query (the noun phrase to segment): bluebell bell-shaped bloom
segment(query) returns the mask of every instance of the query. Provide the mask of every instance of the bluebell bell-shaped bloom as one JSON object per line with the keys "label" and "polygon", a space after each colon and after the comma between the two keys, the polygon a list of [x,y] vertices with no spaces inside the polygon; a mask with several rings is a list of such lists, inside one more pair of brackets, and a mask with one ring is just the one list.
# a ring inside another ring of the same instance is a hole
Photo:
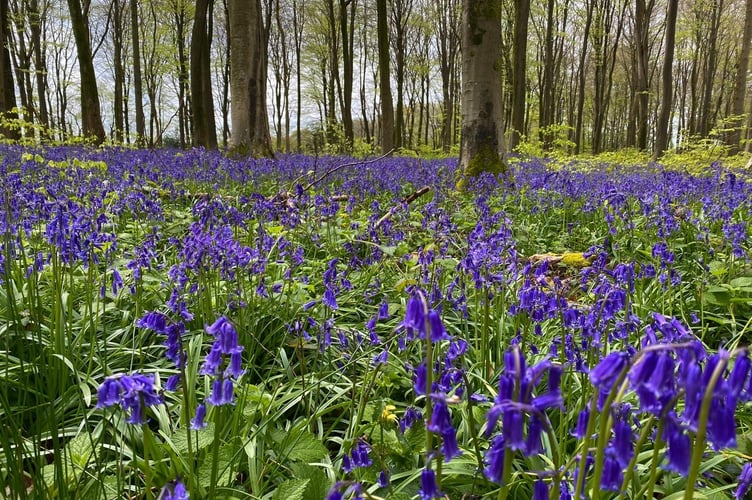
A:
{"label": "bluebell bell-shaped bloom", "polygon": [[592,384],[596,387],[602,390],[610,390],[629,361],[628,353],[617,351],[609,354],[600,361],[596,367],[591,370],[589,377]]}
{"label": "bluebell bell-shaped bloom", "polygon": [[180,382],[181,376],[178,374],[174,374],[169,377],[165,385],[165,390],[171,392],[173,392],[177,390]]}
{"label": "bluebell bell-shaped bloom", "polygon": [[667,442],[668,448],[666,454],[668,461],[665,467],[666,469],[680,474],[685,477],[687,476],[691,460],[692,450],[691,440],[678,423],[675,415],[671,413],[667,417],[664,423],[663,434],[663,439]]}
{"label": "bluebell bell-shaped bloom", "polygon": [[430,338],[432,342],[438,342],[444,340],[451,340],[451,337],[447,333],[443,323],[440,318],[439,313],[434,310],[430,310],[428,314],[428,318],[430,330]]}
{"label": "bluebell bell-shaped bloom", "polygon": [[381,488],[388,488],[390,483],[389,473],[386,471],[382,470],[382,472],[381,470],[377,479],[377,485]]}
{"label": "bluebell bell-shaped bloom", "polygon": [[549,500],[549,492],[547,483],[539,479],[539,480],[534,483],[532,500]]}
{"label": "bluebell bell-shaped bloom", "polygon": [[411,406],[407,407],[403,416],[399,422],[400,431],[404,434],[406,430],[410,429],[414,423],[423,419],[423,416],[421,412],[418,408]]}
{"label": "bluebell bell-shaped bloom", "polygon": [[735,500],[742,500],[745,496],[752,486],[752,462],[747,462],[743,467],[738,480],[738,485],[735,491],[734,496]]}
{"label": "bluebell bell-shaped bloom", "polygon": [[372,465],[372,460],[370,457],[370,446],[364,440],[360,439],[352,448],[349,455],[345,454],[343,457],[343,470],[347,473],[351,472],[357,468],[363,468]]}
{"label": "bluebell bell-shaped bloom", "polygon": [[624,479],[622,467],[617,459],[608,452],[604,460],[600,486],[602,490],[616,492],[621,491],[621,486]]}
{"label": "bluebell bell-shaped bloom", "polygon": [[506,446],[503,434],[499,434],[492,440],[491,445],[485,455],[484,460],[486,464],[484,471],[485,476],[490,480],[497,483],[501,483],[503,474],[504,464],[504,458]]}
{"label": "bluebell bell-shaped bloom", "polygon": [[157,391],[155,385],[155,376],[151,374],[147,375],[135,373],[130,375],[120,375],[113,377],[107,377],[98,390],[99,399],[96,407],[101,408],[118,404],[130,414],[125,421],[132,424],[142,424],[146,421],[143,412],[146,407],[163,403],[162,397]]}
{"label": "bluebell bell-shaped bloom", "polygon": [[328,307],[333,310],[338,310],[338,304],[336,299],[336,295],[333,289],[329,287],[327,287],[323,296],[322,303]]}
{"label": "bluebell bell-shaped bloom", "polygon": [[416,395],[425,395],[428,389],[427,384],[427,368],[424,360],[415,370],[415,375],[414,388]]}
{"label": "bluebell bell-shaped bloom", "polygon": [[634,454],[634,448],[633,441],[634,435],[631,427],[625,418],[618,418],[613,425],[613,438],[611,442],[611,448],[617,461],[622,468],[627,467],[631,460]]}
{"label": "bluebell bell-shaped bloom", "polygon": [[206,413],[207,412],[206,405],[202,403],[197,406],[195,415],[193,419],[191,419],[190,426],[190,430],[199,430],[205,428],[207,425],[205,421]]}
{"label": "bluebell bell-shaped bloom", "polygon": [[164,486],[160,494],[159,498],[163,500],[189,500],[189,494],[184,484],[178,479],[174,482]]}
{"label": "bluebell bell-shaped bloom", "polygon": [[420,481],[419,498],[422,500],[431,500],[435,498],[443,498],[444,494],[439,491],[437,482],[436,481],[435,471],[429,468],[424,468],[421,473]]}
{"label": "bluebell bell-shaped bloom", "polygon": [[589,423],[590,412],[588,407],[585,407],[579,412],[577,422],[574,430],[572,433],[573,436],[579,439],[583,439],[587,434],[588,423]]}

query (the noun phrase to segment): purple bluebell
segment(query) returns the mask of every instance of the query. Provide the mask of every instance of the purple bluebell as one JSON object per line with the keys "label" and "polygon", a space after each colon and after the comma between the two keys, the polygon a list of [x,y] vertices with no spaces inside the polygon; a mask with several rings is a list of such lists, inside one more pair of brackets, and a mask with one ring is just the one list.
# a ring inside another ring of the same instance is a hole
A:
{"label": "purple bluebell", "polygon": [[428,318],[430,330],[430,340],[433,342],[439,342],[443,340],[451,340],[451,337],[447,333],[444,325],[442,321],[438,312],[434,310],[430,310],[428,314]]}
{"label": "purple bluebell", "polygon": [[663,431],[663,439],[667,442],[668,448],[666,454],[668,462],[665,467],[666,469],[680,474],[686,477],[688,473],[689,469],[692,451],[692,446],[690,438],[683,430],[677,420],[675,415],[672,413],[665,419]]}
{"label": "purple bluebell", "polygon": [[742,500],[745,496],[752,486],[752,462],[748,462],[744,464],[738,480],[738,485],[735,491],[734,496],[735,500]]}
{"label": "purple bluebell", "polygon": [[504,464],[504,458],[506,446],[503,434],[498,434],[492,441],[490,447],[486,453],[484,459],[486,465],[484,469],[484,473],[489,480],[497,483],[501,483],[502,479]]}
{"label": "purple bluebell", "polygon": [[629,361],[628,353],[617,351],[609,354],[601,360],[599,364],[590,372],[589,377],[592,384],[596,387],[602,390],[610,390],[623,370],[627,365]]}
{"label": "purple bluebell", "polygon": [[607,453],[603,465],[603,469],[600,486],[603,490],[616,492],[621,491],[621,485],[624,479],[622,467],[617,459],[609,453]]}
{"label": "purple bluebell", "polygon": [[206,413],[207,412],[206,405],[202,403],[197,406],[195,415],[193,419],[191,419],[190,426],[190,430],[199,430],[205,428],[207,425],[205,421]]}
{"label": "purple bluebell", "polygon": [[163,488],[159,496],[161,500],[189,500],[189,494],[184,484],[178,479],[172,483],[166,484]]}
{"label": "purple bluebell", "polygon": [[129,415],[125,422],[133,424],[145,424],[144,408],[163,403],[163,397],[156,391],[154,374],[145,375],[137,373],[129,375],[120,375],[106,378],[99,388],[97,408],[102,408],[119,404]]}
{"label": "purple bluebell", "polygon": [[346,453],[343,457],[343,470],[347,473],[351,472],[357,468],[361,468],[368,467],[373,464],[370,454],[371,447],[363,439],[359,439],[357,443],[352,448],[349,455]]}
{"label": "purple bluebell", "polygon": [[444,494],[439,491],[437,482],[436,481],[435,471],[429,468],[424,468],[421,473],[420,480],[419,498],[422,500],[431,500],[435,498],[443,498]]}
{"label": "purple bluebell", "polygon": [[547,483],[539,479],[539,480],[534,483],[533,491],[532,500],[549,500],[549,492]]}

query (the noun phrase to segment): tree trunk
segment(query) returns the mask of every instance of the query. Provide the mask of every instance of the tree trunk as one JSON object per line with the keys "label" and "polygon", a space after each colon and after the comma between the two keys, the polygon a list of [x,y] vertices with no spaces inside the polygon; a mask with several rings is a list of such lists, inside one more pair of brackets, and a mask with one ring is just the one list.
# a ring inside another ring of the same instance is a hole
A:
{"label": "tree trunk", "polygon": [[114,0],[113,5],[113,42],[114,86],[114,137],[117,142],[123,142],[124,121],[125,111],[124,107],[123,90],[125,79],[125,71],[122,60],[123,38],[125,27],[123,16],[124,4],[119,0]]}
{"label": "tree trunk", "polygon": [[[352,95],[354,75],[353,70],[354,49],[353,26],[354,16],[356,4],[355,0],[339,0],[339,20],[343,59],[343,83],[341,109],[345,139],[348,143],[348,147],[352,147],[354,137],[352,111]],[[351,9],[348,16],[348,7]]]}
{"label": "tree trunk", "polygon": [[636,145],[641,152],[647,150],[649,99],[649,77],[648,73],[649,55],[649,25],[655,0],[637,0],[635,4],[635,42],[635,82],[634,109]]}
{"label": "tree trunk", "polygon": [[528,25],[530,10],[530,0],[515,0],[515,13],[512,72],[513,81],[512,96],[512,127],[509,147],[512,151],[520,142],[525,130],[525,117],[527,90],[526,75]]}
{"label": "tree trunk", "polygon": [[214,0],[197,0],[191,38],[190,59],[193,145],[197,147],[204,147],[208,149],[217,149],[217,139],[211,78],[211,61],[210,57],[211,33],[209,26],[209,13]]}
{"label": "tree trunk", "polygon": [[708,33],[708,40],[709,44],[707,57],[704,61],[703,88],[703,92],[698,131],[703,138],[709,134],[711,126],[710,119],[712,112],[712,95],[717,67],[717,59],[718,55],[717,46],[717,39],[719,31],[721,18],[721,12],[723,9],[723,0],[714,0],[710,14],[710,29]]}
{"label": "tree trunk", "polygon": [[[14,84],[10,54],[7,43],[9,37],[8,0],[0,0],[0,43],[2,43],[2,54],[0,54],[0,113],[3,117],[10,118],[10,114],[16,106]],[[0,129],[0,133],[8,139],[15,140],[20,137],[18,129],[3,126]]]}
{"label": "tree trunk", "polygon": [[232,149],[241,154],[251,154],[255,156],[273,156],[270,137],[266,104],[267,56],[266,29],[260,0],[229,0],[230,54],[230,71],[232,131],[230,145]]}
{"label": "tree trunk", "polygon": [[583,149],[583,141],[582,137],[585,94],[587,50],[593,14],[593,8],[594,4],[593,0],[585,0],[586,16],[583,39],[583,45],[580,53],[578,74],[577,110],[575,132],[575,154],[579,154]]}
{"label": "tree trunk", "polygon": [[377,10],[378,65],[379,69],[379,85],[381,104],[381,138],[382,152],[386,153],[390,151],[394,148],[394,113],[391,89],[391,84],[389,66],[390,57],[389,50],[389,29],[387,21],[387,0],[376,0]]}
{"label": "tree trunk", "polygon": [[458,35],[459,21],[457,14],[459,10],[458,0],[442,0],[435,10],[438,18],[437,37],[437,44],[439,59],[439,67],[442,83],[442,111],[441,146],[443,152],[448,153],[454,142],[453,126],[455,118],[454,114],[455,102],[454,104],[453,79],[459,47],[459,39]]}
{"label": "tree trunk", "polygon": [[140,36],[139,11],[138,13],[139,4],[138,0],[130,0],[130,10],[131,32],[132,46],[133,68],[134,104],[136,127],[136,142],[137,146],[143,146],[145,135],[145,116],[143,108],[143,94],[141,64],[141,56],[140,52],[141,48]]}
{"label": "tree trunk", "polygon": [[744,30],[740,48],[737,66],[732,104],[732,109],[733,121],[730,125],[731,130],[727,136],[726,144],[730,147],[730,154],[737,154],[740,150],[740,144],[741,132],[744,126],[744,109],[746,90],[747,74],[749,66],[750,46],[752,38],[752,0],[746,0],[745,5],[745,15]]}
{"label": "tree trunk", "polygon": [[84,15],[80,0],[67,0],[70,13],[70,20],[76,45],[80,77],[82,129],[84,135],[93,137],[98,144],[104,142],[106,136],[102,121],[97,85],[97,79],[93,63],[88,26],[88,21]]}
{"label": "tree trunk", "polygon": [[653,159],[655,160],[661,156],[668,148],[668,143],[669,120],[671,111],[673,94],[673,65],[675,42],[675,36],[678,5],[678,0],[669,0],[667,8],[665,40],[664,57],[662,73],[662,85],[661,104],[656,127],[656,138],[653,153]]}
{"label": "tree trunk", "polygon": [[31,35],[31,47],[34,57],[34,61],[38,102],[37,106],[39,117],[39,121],[46,129],[50,126],[47,102],[47,93],[46,62],[43,53],[42,45],[41,26],[41,21],[38,2],[37,0],[31,0],[29,3],[29,9],[28,13]]}
{"label": "tree trunk", "polygon": [[460,168],[465,178],[458,183],[458,188],[463,189],[465,179],[475,177],[484,172],[499,173],[506,171],[503,155],[504,146],[502,96],[500,62],[501,64],[501,0],[464,0],[462,16],[462,71]]}

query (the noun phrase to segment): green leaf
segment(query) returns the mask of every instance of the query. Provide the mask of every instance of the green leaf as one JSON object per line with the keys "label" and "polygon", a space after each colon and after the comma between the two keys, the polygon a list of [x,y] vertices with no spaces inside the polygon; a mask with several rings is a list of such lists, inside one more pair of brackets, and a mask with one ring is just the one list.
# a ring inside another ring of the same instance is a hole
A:
{"label": "green leaf", "polygon": [[[307,431],[296,432],[292,431],[289,433],[285,434],[283,439],[278,441],[282,446],[280,450],[280,456],[286,456],[290,461],[311,462],[316,462],[323,458],[327,453],[326,447],[311,433]],[[279,435],[274,437],[277,441]]]}
{"label": "green leaf", "polygon": [[308,479],[292,479],[282,482],[279,487],[274,491],[273,500],[303,500],[306,488],[310,480]]}
{"label": "green leaf", "polygon": [[301,480],[308,480],[309,482],[305,490],[303,500],[319,500],[326,497],[331,484],[325,472],[322,468],[302,463],[295,463],[290,466],[295,478]]}
{"label": "green leaf", "polygon": [[[209,422],[206,428],[198,431],[191,431],[191,444],[194,449],[194,452],[205,448],[212,444],[214,440],[214,434],[213,430],[214,426],[214,422]],[[174,445],[176,451],[180,454],[184,454],[188,452],[188,444],[187,435],[185,429],[178,429],[175,434],[172,435],[171,440]]]}
{"label": "green leaf", "polygon": [[[217,477],[216,484],[219,486],[225,486],[229,484],[231,479],[232,466],[232,459],[234,455],[234,450],[231,445],[221,446],[217,455]],[[213,458],[212,454],[208,454],[200,466],[198,471],[199,483],[208,486],[211,482],[211,478]]]}
{"label": "green leaf", "polygon": [[81,468],[85,468],[89,461],[93,450],[91,443],[91,437],[86,434],[83,433],[79,434],[68,443],[69,456],[73,464],[74,464]]}

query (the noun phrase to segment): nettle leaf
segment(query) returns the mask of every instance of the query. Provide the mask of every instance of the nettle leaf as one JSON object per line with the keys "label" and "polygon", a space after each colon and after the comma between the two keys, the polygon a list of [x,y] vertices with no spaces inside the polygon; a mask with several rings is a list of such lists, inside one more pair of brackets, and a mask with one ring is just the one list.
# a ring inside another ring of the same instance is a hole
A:
{"label": "nettle leaf", "polygon": [[318,467],[302,463],[295,463],[290,466],[296,479],[309,481],[304,493],[303,500],[318,500],[325,498],[331,485],[329,480],[324,470]]}
{"label": "nettle leaf", "polygon": [[[197,431],[191,431],[191,444],[195,452],[196,451],[201,450],[212,444],[214,440],[214,423],[209,421],[204,429]],[[179,429],[170,437],[176,451],[180,454],[186,454],[188,451],[188,441],[185,429]]]}
{"label": "nettle leaf", "polygon": [[307,485],[309,484],[310,479],[290,479],[280,484],[280,486],[274,491],[273,500],[303,500]]}
{"label": "nettle leaf", "polygon": [[82,433],[73,438],[68,444],[69,457],[73,464],[81,468],[85,468],[91,457],[93,449],[90,436]]}
{"label": "nettle leaf", "polygon": [[286,433],[281,431],[273,432],[273,439],[281,445],[279,451],[280,456],[285,457],[292,461],[309,462],[315,462],[321,460],[327,453],[326,447],[311,433],[307,431],[291,431]]}
{"label": "nettle leaf", "polygon": [[[220,486],[224,486],[230,483],[232,468],[231,466],[234,455],[234,446],[226,445],[220,448],[217,457],[217,470],[218,474],[216,484]],[[214,459],[213,454],[209,453],[199,466],[198,475],[200,484],[207,485],[211,483],[212,464]]]}

